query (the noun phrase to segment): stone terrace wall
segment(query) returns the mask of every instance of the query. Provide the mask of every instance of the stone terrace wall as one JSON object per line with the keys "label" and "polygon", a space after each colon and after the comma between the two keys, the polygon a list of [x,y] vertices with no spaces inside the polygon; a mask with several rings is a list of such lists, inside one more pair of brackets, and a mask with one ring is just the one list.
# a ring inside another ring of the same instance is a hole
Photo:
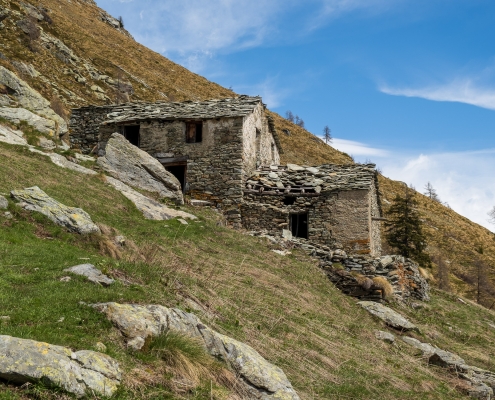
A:
{"label": "stone terrace wall", "polygon": [[114,109],[114,106],[104,107],[97,106],[99,107],[87,107],[73,110],[71,115],[69,129],[69,138],[71,147],[81,150],[83,154],[87,154],[98,145],[100,130],[100,124],[106,119],[106,115]]}
{"label": "stone terrace wall", "polygon": [[393,288],[395,297],[401,300],[414,300],[429,301],[429,284],[421,274],[418,266],[413,260],[396,255],[387,255],[375,258],[368,255],[349,255],[341,249],[335,249],[306,240],[298,238],[286,239],[269,235],[264,231],[262,232],[251,232],[250,235],[266,237],[273,242],[286,249],[295,248],[300,248],[309,255],[318,258],[320,266],[328,277],[344,294],[364,300],[370,300],[380,302],[384,301],[384,294],[380,286],[371,282],[374,278],[381,277],[386,279]]}

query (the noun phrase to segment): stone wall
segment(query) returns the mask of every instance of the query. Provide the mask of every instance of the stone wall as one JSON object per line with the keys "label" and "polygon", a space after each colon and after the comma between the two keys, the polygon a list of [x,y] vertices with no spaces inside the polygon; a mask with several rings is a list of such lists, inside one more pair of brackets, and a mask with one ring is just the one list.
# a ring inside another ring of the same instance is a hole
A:
{"label": "stone wall", "polygon": [[81,150],[82,153],[87,154],[93,150],[98,145],[100,130],[100,124],[106,119],[106,115],[114,109],[114,107],[99,107],[88,107],[73,110],[71,115],[69,129],[69,138],[71,147]]}
{"label": "stone wall", "polygon": [[247,179],[259,166],[279,165],[280,161],[280,156],[278,147],[268,125],[268,121],[266,117],[263,105],[259,104],[255,109],[253,113],[245,117],[243,126],[244,134],[243,152],[244,168],[244,175]]}
{"label": "stone wall", "polygon": [[[353,253],[380,255],[380,232],[371,235],[370,229],[373,230],[370,215],[378,211],[369,205],[374,193],[364,190],[351,190],[321,194],[315,194],[311,193],[295,195],[271,194],[252,190],[244,190],[244,201],[241,212],[242,216],[242,224],[245,229],[253,231],[265,231],[274,236],[282,236],[284,229],[290,229],[290,214],[308,213],[308,240],[318,244],[341,248]],[[284,204],[291,200],[295,202],[290,205]]]}
{"label": "stone wall", "polygon": [[375,255],[379,255],[382,253],[381,242],[381,225],[380,221],[381,217],[381,206],[379,202],[380,200],[375,182],[373,182],[370,188],[369,194],[370,214],[369,221],[369,225],[371,228],[370,236],[371,240],[370,247],[371,245],[371,254]]}

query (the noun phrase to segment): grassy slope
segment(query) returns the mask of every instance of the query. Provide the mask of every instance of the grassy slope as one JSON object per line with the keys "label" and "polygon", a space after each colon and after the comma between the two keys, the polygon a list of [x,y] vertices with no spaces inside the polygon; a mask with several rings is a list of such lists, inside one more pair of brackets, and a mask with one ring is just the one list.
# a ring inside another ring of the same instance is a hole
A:
{"label": "grassy slope", "polygon": [[[81,207],[90,213],[95,221],[114,228],[137,244],[145,261],[117,260],[101,255],[98,247],[101,237],[84,238],[66,233],[41,217],[20,211],[11,204],[15,218],[11,221],[0,216],[0,314],[12,316],[11,323],[0,325],[0,333],[50,342],[78,349],[93,348],[98,340],[108,345],[108,353],[120,361],[127,373],[125,387],[119,398],[155,398],[169,393],[167,379],[152,376],[159,362],[151,358],[134,357],[124,349],[121,338],[102,316],[78,302],[116,301],[125,302],[158,303],[195,311],[203,320],[220,331],[250,344],[269,360],[282,367],[303,399],[371,399],[448,399],[462,398],[461,393],[450,388],[460,383],[439,369],[427,367],[424,361],[404,345],[392,347],[375,339],[372,330],[385,328],[356,305],[353,299],[342,296],[307,257],[297,252],[285,258],[270,251],[270,243],[219,226],[219,214],[205,210],[193,209],[201,218],[185,227],[174,220],[166,222],[146,221],[126,199],[96,177],[87,177],[56,167],[46,158],[16,147],[0,144],[2,177],[0,191],[4,193],[16,188],[38,185],[50,195],[68,205]],[[491,368],[494,350],[487,345],[495,340],[495,331],[484,329],[487,321],[495,321],[495,314],[478,307],[457,303],[442,293],[436,293],[428,310],[413,311],[403,310],[442,346],[459,352],[469,362]],[[106,272],[125,277],[132,283],[128,286],[118,283],[108,288],[100,288],[75,277],[68,283],[60,282],[65,267],[85,262],[87,258]],[[5,386],[0,391],[0,398],[35,397]],[[210,398],[190,393],[179,395],[185,398]],[[423,340],[433,341],[424,335]]]}

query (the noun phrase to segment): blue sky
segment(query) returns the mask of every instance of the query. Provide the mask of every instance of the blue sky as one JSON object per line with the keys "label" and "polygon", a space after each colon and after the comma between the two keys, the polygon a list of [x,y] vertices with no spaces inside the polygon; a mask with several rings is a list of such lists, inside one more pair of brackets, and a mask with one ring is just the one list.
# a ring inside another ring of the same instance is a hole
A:
{"label": "blue sky", "polygon": [[420,191],[429,180],[436,189],[441,199],[458,212],[491,229],[486,214],[495,204],[495,49],[492,43],[495,36],[495,0],[146,0],[97,0],[98,5],[116,17],[122,15],[126,27],[139,42],[211,80],[242,94],[261,95],[271,109],[283,115],[289,110],[303,118],[309,131],[320,136],[326,124],[333,130],[334,146],[354,156],[357,161],[371,160],[379,166],[385,175],[413,185]]}

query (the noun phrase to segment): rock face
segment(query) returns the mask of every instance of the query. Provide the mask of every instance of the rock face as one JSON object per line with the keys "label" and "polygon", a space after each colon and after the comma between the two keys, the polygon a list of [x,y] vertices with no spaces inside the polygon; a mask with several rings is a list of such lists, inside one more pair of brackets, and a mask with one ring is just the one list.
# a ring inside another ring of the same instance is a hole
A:
{"label": "rock face", "polygon": [[131,144],[121,134],[113,133],[106,146],[106,154],[98,159],[98,163],[104,170],[115,178],[129,185],[140,189],[159,194],[163,198],[167,198],[172,199],[178,203],[183,204],[183,197],[180,183],[172,174],[165,170],[161,163],[139,148]]}
{"label": "rock face", "polygon": [[55,121],[44,118],[37,115],[23,108],[14,108],[2,107],[0,110],[0,117],[1,117],[15,124],[19,124],[21,120],[22,121],[26,121],[28,125],[29,125],[41,132],[50,135],[54,135],[56,131],[56,125]]}
{"label": "rock face", "polygon": [[392,327],[403,331],[414,330],[418,330],[418,328],[413,324],[405,318],[390,308],[378,303],[370,301],[361,301],[357,303],[366,310],[372,314],[376,316],[382,320],[388,325]]}
{"label": "rock face", "polygon": [[147,197],[136,191],[118,180],[111,177],[106,177],[107,182],[111,184],[114,188],[122,193],[126,197],[135,204],[135,205],[143,214],[146,219],[155,220],[167,220],[178,217],[193,219],[197,219],[194,215],[178,210],[173,209]]}
{"label": "rock face", "polygon": [[0,83],[6,86],[10,91],[13,97],[15,97],[17,101],[21,106],[47,118],[57,122],[59,130],[59,134],[65,134],[68,130],[66,122],[50,108],[50,103],[35,90],[33,89],[25,82],[12,72],[1,66],[0,67]]}
{"label": "rock face", "polygon": [[68,348],[35,341],[0,335],[0,378],[20,384],[28,382],[41,381],[49,385],[59,386],[69,392],[81,397],[90,391],[110,397],[116,391],[121,379],[121,373],[118,363],[107,355],[91,351],[84,351],[73,352]]}
{"label": "rock face", "polygon": [[257,352],[249,346],[219,333],[202,324],[196,316],[177,309],[171,309],[157,305],[141,305],[110,303],[93,304],[93,307],[102,312],[113,322],[128,340],[127,344],[134,349],[141,349],[145,343],[146,338],[156,336],[170,330],[198,339],[202,342],[209,353],[227,363],[237,374],[240,382],[250,394],[250,399],[273,400],[295,400],[300,399],[282,370],[266,360]]}
{"label": "rock face", "polygon": [[46,216],[56,224],[65,227],[70,231],[82,234],[86,234],[99,232],[99,228],[92,222],[91,218],[86,212],[79,208],[69,207],[51,198],[37,186],[21,190],[15,190],[11,192],[11,197],[21,202],[21,206],[26,210],[39,212]]}
{"label": "rock face", "polygon": [[78,275],[87,277],[88,281],[105,286],[111,285],[114,281],[114,280],[105,275],[98,269],[94,265],[90,264],[82,264],[80,265],[74,266],[70,268],[64,269],[64,272],[69,272]]}

